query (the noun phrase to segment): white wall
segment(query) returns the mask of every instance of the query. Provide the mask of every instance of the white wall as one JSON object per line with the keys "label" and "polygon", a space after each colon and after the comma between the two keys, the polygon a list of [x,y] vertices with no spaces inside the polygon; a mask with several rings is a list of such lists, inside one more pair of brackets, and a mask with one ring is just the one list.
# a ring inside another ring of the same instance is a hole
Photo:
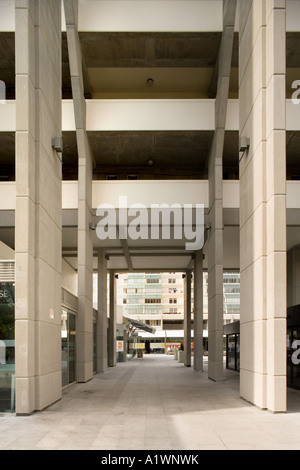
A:
{"label": "white wall", "polygon": [[[87,131],[128,131],[132,130],[151,131],[202,131],[215,129],[214,108],[214,100],[197,99],[183,100],[86,100],[87,110]],[[14,132],[16,128],[16,114],[15,101],[11,100],[1,105],[0,122],[0,132]],[[286,100],[286,131],[300,131],[300,105],[293,104],[292,100]],[[73,104],[72,100],[62,100],[62,131],[75,131],[75,124]],[[230,99],[228,105],[226,127],[226,131],[239,131],[239,101],[235,99]]]}
{"label": "white wall", "polygon": [[[215,31],[222,31],[222,0],[147,0],[79,0],[79,31],[168,31],[172,32]],[[0,31],[15,31],[14,0],[0,0]],[[300,31],[299,17],[300,13],[300,0],[287,0],[286,4],[287,14],[287,31]],[[62,4],[62,30],[65,31],[64,9]],[[238,29],[238,23],[235,28]]]}
{"label": "white wall", "polygon": [[141,0],[79,0],[79,31],[125,31],[131,32],[158,31],[169,32],[202,31],[222,31],[223,26],[222,9],[222,0]]}
{"label": "white wall", "polygon": [[0,3],[0,31],[6,32],[7,31],[14,31],[15,29],[15,0],[1,0]]}

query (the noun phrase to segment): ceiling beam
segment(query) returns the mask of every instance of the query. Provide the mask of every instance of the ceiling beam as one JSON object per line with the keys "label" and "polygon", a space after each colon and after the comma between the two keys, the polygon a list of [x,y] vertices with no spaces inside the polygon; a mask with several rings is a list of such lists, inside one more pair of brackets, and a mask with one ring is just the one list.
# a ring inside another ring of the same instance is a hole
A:
{"label": "ceiling beam", "polygon": [[85,92],[87,89],[89,83],[80,40],[78,32],[78,2],[74,2],[73,0],[64,0],[64,8],[66,23],[66,33],[69,61],[73,102],[74,110],[77,142],[78,160],[80,160],[83,146],[78,136],[78,131],[83,130],[84,136],[84,153],[89,154],[89,158],[91,158],[93,163],[93,167],[96,168],[96,161],[90,145],[88,133],[86,127],[86,113]]}
{"label": "ceiling beam", "polygon": [[[135,247],[129,247],[129,248],[132,254],[133,251],[149,251],[153,250],[158,251],[181,251],[185,250],[185,247],[183,246],[137,246]],[[110,251],[120,251],[120,248],[118,247],[112,247],[105,250]]]}
{"label": "ceiling beam", "polygon": [[[130,256],[133,257],[154,257],[152,256],[159,257],[157,256],[162,257],[189,257],[193,255],[190,253],[159,253],[154,251],[153,253],[132,253],[131,251]],[[123,256],[123,254],[116,253],[112,253],[107,255],[110,257],[116,257]]]}

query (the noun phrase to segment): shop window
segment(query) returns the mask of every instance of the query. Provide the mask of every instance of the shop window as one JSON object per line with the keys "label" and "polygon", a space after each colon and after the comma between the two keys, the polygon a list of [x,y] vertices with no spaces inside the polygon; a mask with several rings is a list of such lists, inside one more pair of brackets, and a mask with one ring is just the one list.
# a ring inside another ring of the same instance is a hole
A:
{"label": "shop window", "polygon": [[0,412],[13,412],[15,405],[15,353],[15,316],[14,307],[15,303],[14,288],[14,283],[2,282],[0,284]]}
{"label": "shop window", "polygon": [[76,316],[68,311],[63,309],[61,315],[61,336],[62,358],[61,356],[62,364],[62,386],[64,387],[76,381]]}

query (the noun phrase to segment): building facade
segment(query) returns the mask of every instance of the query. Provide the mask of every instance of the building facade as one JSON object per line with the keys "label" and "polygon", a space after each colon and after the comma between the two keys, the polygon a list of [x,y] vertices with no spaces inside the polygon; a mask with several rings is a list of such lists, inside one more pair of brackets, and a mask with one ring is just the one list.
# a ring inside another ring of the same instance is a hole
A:
{"label": "building facade", "polygon": [[[120,275],[126,272],[130,312],[140,305],[141,285],[147,294],[143,307],[143,320],[165,322],[183,314],[186,367],[191,365],[190,348],[193,330],[195,371],[203,371],[202,347],[205,328],[203,284],[207,288],[208,378],[218,383],[224,379],[223,348],[224,319],[233,320],[240,300],[240,397],[263,409],[278,413],[287,411],[287,347],[287,309],[299,303],[299,271],[300,219],[299,154],[300,6],[295,0],[142,0],[138,2],[97,0],[4,0],[0,2],[0,258],[15,265],[14,286],[3,286],[0,301],[0,386],[20,415],[43,409],[61,398],[63,386],[75,380],[83,383],[116,364],[118,338],[127,334],[121,321],[117,288]],[[155,273],[184,273],[179,293]],[[240,291],[232,276],[225,273],[240,273]],[[93,275],[97,273],[97,303],[93,291]],[[62,335],[65,357],[62,379]],[[155,310],[162,318],[149,317]],[[12,298],[14,294],[14,318],[12,322]]]}
{"label": "building facade", "polygon": [[[173,344],[180,345],[180,342],[184,343],[184,321],[185,303],[184,294],[185,288],[184,273],[171,272],[169,273],[125,273],[118,275],[117,292],[117,303],[118,317],[120,322],[124,318],[134,319],[154,328],[159,339],[158,343],[163,343],[167,339],[165,346],[167,349],[168,337],[173,337]],[[223,289],[224,303],[223,307],[224,315],[224,324],[240,320],[240,277],[239,273],[224,273],[223,278]],[[203,329],[206,339],[208,332],[208,275],[205,271],[203,274]],[[192,278],[191,293],[191,317],[193,322],[194,312],[194,283]],[[174,339],[174,334],[170,330],[176,330],[176,342]]]}

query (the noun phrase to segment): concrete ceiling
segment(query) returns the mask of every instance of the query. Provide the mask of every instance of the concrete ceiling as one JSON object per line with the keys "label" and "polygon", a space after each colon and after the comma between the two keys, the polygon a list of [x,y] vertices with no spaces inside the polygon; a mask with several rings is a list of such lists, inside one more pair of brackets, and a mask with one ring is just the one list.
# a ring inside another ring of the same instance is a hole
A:
{"label": "concrete ceiling", "polygon": [[[88,70],[87,78],[96,96],[114,93],[117,98],[120,93],[133,93],[148,94],[153,97],[158,93],[172,89],[174,94],[183,93],[181,84],[184,80],[186,91],[200,95],[208,91],[216,63],[222,33],[111,33],[81,32],[80,37],[85,64]],[[15,99],[15,34],[11,32],[0,32],[0,79],[6,83],[7,99]],[[286,34],[287,66],[287,97],[289,98],[292,80],[299,79],[300,63],[300,32],[290,32]],[[64,98],[71,98],[70,76],[66,34],[62,32],[62,86]],[[236,33],[234,44],[232,64],[232,74],[231,95],[236,95],[238,58],[238,37]],[[141,89],[141,76],[144,80],[150,70],[155,80],[157,74],[156,88],[149,88],[146,83]],[[144,69],[145,76],[141,70],[137,73],[132,74],[129,69]],[[199,81],[195,89],[195,80],[197,76]],[[118,74],[113,73],[112,69],[118,69]],[[160,68],[167,69],[163,72],[156,70]]]}
{"label": "concrete ceiling", "polygon": [[[214,73],[216,69],[221,33],[82,33],[80,38],[85,66],[85,90],[87,98],[203,98],[214,97],[215,89]],[[130,172],[145,174],[149,178],[195,177],[197,168],[199,178],[205,176],[206,160],[212,136],[210,132],[105,133],[88,133],[99,170],[97,177],[103,177],[104,172],[117,172],[124,175]],[[184,244],[178,246],[168,240],[158,246],[156,242],[141,245],[141,241],[129,246],[134,269],[141,269],[146,266],[151,269],[185,270],[190,264],[193,255],[185,253]],[[0,33],[0,79],[6,83],[8,100],[15,98],[15,70],[14,33]],[[289,97],[292,80],[299,79],[300,63],[300,33],[287,33],[287,97]],[[239,229],[237,224],[230,226],[224,226],[224,268],[230,269],[239,267]],[[2,133],[1,137],[0,156],[0,176],[14,171],[15,142],[13,133]],[[77,258],[77,227],[64,225],[62,239],[65,259],[76,268]],[[70,176],[69,170],[77,171],[77,153],[75,133],[64,133],[64,178]],[[224,166],[238,173],[238,132],[227,132],[225,141]],[[287,133],[287,167],[299,174],[300,133]],[[62,98],[72,98],[66,35],[62,33]],[[127,265],[120,241],[107,247],[110,268],[126,269]],[[236,34],[234,43],[230,97],[238,97],[238,37]],[[2,221],[0,239],[14,248],[14,227]],[[300,227],[292,226],[287,229],[288,248],[299,240]],[[94,248],[101,247],[94,233]],[[153,87],[147,84],[148,77],[154,80]],[[149,158],[154,163],[149,174]],[[93,268],[97,269],[97,260],[95,256]]]}
{"label": "concrete ceiling", "polygon": [[[100,180],[106,176],[116,174],[120,179],[126,178],[128,174],[135,174],[145,179],[150,177],[163,178],[180,177],[189,178],[207,178],[207,160],[214,132],[207,131],[197,132],[188,131],[174,132],[147,132],[88,132],[91,146],[96,163],[95,173]],[[226,132],[224,151],[224,166],[226,171],[238,174],[238,132]],[[77,148],[75,132],[65,132],[63,136],[64,140],[64,150],[63,159],[65,170],[77,166]]]}
{"label": "concrete ceiling", "polygon": [[[127,179],[127,175],[137,175],[141,178],[147,179],[198,178],[202,179],[207,177],[206,160],[212,137],[212,132],[203,132],[93,132],[89,133],[90,140],[97,165],[94,177],[102,180],[108,175],[118,175],[118,179]],[[15,136],[13,132],[2,132],[1,136],[0,155],[0,179],[9,180],[15,179]],[[64,179],[77,179],[78,162],[76,136],[75,132],[63,132],[64,141],[63,168]],[[225,133],[224,156],[224,178],[238,177],[238,132],[231,131]],[[292,132],[288,131],[286,139],[287,143],[287,179],[300,179],[300,132]],[[153,161],[153,165],[148,164],[149,159]]]}

